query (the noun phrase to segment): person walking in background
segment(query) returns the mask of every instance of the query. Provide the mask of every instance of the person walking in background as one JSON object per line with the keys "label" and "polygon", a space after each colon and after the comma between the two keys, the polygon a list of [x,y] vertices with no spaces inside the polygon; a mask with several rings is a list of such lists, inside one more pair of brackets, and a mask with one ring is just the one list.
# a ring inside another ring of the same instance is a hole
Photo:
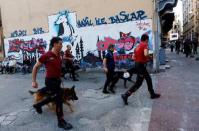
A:
{"label": "person walking in background", "polygon": [[170,45],[171,52],[173,52],[174,46],[174,41],[172,41],[171,40]]}
{"label": "person walking in background", "polygon": [[180,50],[181,42],[182,41],[178,40],[176,42],[176,53],[179,54]]}
{"label": "person walking in background", "polygon": [[191,56],[191,41],[187,39],[184,44],[184,52],[187,58],[190,54]]}
{"label": "person walking in background", "polygon": [[197,39],[194,39],[193,42],[193,53],[196,54],[197,54],[198,43]]}
{"label": "person walking in background", "polygon": [[70,70],[72,74],[73,81],[80,81],[76,78],[75,73],[75,68],[73,60],[74,60],[74,56],[72,54],[71,49],[71,45],[67,45],[67,48],[65,52],[64,53],[63,59],[65,60],[65,68],[70,69]]}
{"label": "person walking in background", "polygon": [[136,71],[137,76],[135,84],[124,94],[121,95],[123,101],[125,105],[128,105],[128,97],[133,93],[140,88],[142,84],[144,79],[146,80],[148,88],[148,90],[151,96],[151,99],[159,98],[160,96],[160,94],[156,94],[154,91],[152,83],[152,80],[146,68],[147,62],[149,57],[149,53],[148,46],[149,36],[145,34],[141,36],[141,42],[136,48],[134,52],[135,69]]}
{"label": "person walking in background", "polygon": [[108,47],[108,49],[106,53],[105,57],[103,61],[104,70],[106,74],[106,79],[103,90],[102,92],[106,94],[109,93],[107,87],[108,89],[109,84],[110,85],[109,90],[110,91],[113,93],[115,93],[115,91],[113,89],[114,85],[112,84],[111,83],[112,80],[114,76],[115,68],[115,63],[113,53],[114,49],[114,45],[110,44]]}

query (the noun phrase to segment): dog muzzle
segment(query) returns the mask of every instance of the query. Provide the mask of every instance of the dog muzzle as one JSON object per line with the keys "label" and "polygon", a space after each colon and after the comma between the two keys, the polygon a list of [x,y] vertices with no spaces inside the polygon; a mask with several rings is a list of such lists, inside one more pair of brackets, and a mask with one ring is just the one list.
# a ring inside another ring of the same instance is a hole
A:
{"label": "dog muzzle", "polygon": [[127,72],[126,71],[123,75],[124,76],[122,77],[126,79],[130,77],[130,74]]}

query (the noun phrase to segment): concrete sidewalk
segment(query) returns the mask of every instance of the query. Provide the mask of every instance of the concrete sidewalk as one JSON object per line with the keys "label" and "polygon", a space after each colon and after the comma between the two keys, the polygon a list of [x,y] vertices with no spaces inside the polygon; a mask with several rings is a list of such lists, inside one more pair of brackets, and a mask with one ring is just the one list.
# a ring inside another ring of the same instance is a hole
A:
{"label": "concrete sidewalk", "polygon": [[[71,123],[74,127],[73,131],[147,131],[149,126],[150,116],[152,105],[152,101],[147,90],[145,82],[142,88],[132,96],[129,100],[129,106],[124,106],[122,101],[120,95],[126,91],[123,86],[123,81],[121,80],[117,85],[116,94],[104,95],[101,88],[103,87],[105,79],[105,74],[101,70],[97,70],[93,71],[92,70],[84,72],[80,72],[80,82],[74,82],[69,79],[64,81],[64,85],[70,87],[75,84],[77,93],[79,100],[74,103],[75,112],[71,113],[65,105],[64,108],[65,119]],[[51,112],[47,107],[43,108],[43,114],[41,115],[38,114],[32,109],[33,99],[28,93],[28,90],[31,89],[31,75],[13,74],[15,75],[1,75],[0,78],[0,99],[5,101],[0,103],[0,131],[60,131],[62,130],[57,127],[57,123],[55,113]],[[41,88],[43,86],[44,78],[44,74],[39,74],[38,79]],[[133,84],[128,82],[128,87]]]}
{"label": "concrete sidewalk", "polygon": [[[160,73],[156,74],[152,74],[153,83],[156,91],[162,94],[161,98],[155,100],[151,100],[145,82],[139,90],[129,98],[129,106],[124,106],[120,96],[120,94],[126,91],[123,86],[123,81],[121,80],[117,83],[116,94],[105,95],[101,93],[102,88],[105,80],[105,74],[100,70],[88,70],[85,72],[80,72],[80,82],[74,82],[69,79],[64,81],[64,85],[68,87],[75,85],[79,100],[74,103],[75,112],[71,113],[65,105],[64,108],[65,119],[71,123],[74,127],[73,131],[149,131],[199,131],[199,116],[198,118],[199,110],[199,87],[199,61],[197,61],[193,58],[187,58],[183,55],[178,55],[169,52],[167,55],[170,62],[171,68]],[[33,99],[28,93],[31,88],[31,75],[13,74],[15,75],[0,75],[0,131],[63,131],[57,127],[57,123],[55,113],[51,112],[47,107],[43,108],[43,114],[39,115],[32,109]],[[38,80],[41,88],[44,83],[44,74],[40,73]],[[133,84],[128,82],[128,88]]]}
{"label": "concrete sidewalk", "polygon": [[158,92],[161,92],[162,96],[160,99],[156,100],[153,104],[151,117],[149,131],[199,131],[199,116],[198,118],[199,110],[199,61],[195,61],[195,58],[185,58],[184,54],[177,55],[174,53],[168,53],[167,55],[169,60],[170,60],[169,64],[171,65],[171,69],[167,70],[163,73],[158,74],[157,79],[158,82],[157,87]]}

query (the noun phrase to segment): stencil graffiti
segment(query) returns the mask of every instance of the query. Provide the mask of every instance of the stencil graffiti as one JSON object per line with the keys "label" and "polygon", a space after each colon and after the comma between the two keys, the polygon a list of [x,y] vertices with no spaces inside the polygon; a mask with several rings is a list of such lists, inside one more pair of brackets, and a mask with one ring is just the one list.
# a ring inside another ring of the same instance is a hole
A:
{"label": "stencil graffiti", "polygon": [[64,42],[67,42],[72,43],[76,40],[77,36],[75,30],[75,24],[76,26],[75,21],[76,21],[75,18],[74,13],[71,13],[67,11],[63,11],[56,15],[52,16],[49,17],[49,22],[50,32],[51,32],[53,36],[58,36],[62,38]]}

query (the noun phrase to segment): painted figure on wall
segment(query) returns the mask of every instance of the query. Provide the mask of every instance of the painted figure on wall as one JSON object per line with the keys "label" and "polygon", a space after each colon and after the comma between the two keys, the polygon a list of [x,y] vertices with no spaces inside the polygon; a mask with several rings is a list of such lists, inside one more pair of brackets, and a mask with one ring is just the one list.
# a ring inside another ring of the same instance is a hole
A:
{"label": "painted figure on wall", "polygon": [[72,44],[75,40],[76,40],[77,36],[75,36],[75,31],[73,26],[70,21],[70,16],[69,18],[70,13],[66,11],[62,12],[60,12],[54,24],[54,25],[57,29],[57,36],[61,37],[62,38],[64,42],[68,42]]}

